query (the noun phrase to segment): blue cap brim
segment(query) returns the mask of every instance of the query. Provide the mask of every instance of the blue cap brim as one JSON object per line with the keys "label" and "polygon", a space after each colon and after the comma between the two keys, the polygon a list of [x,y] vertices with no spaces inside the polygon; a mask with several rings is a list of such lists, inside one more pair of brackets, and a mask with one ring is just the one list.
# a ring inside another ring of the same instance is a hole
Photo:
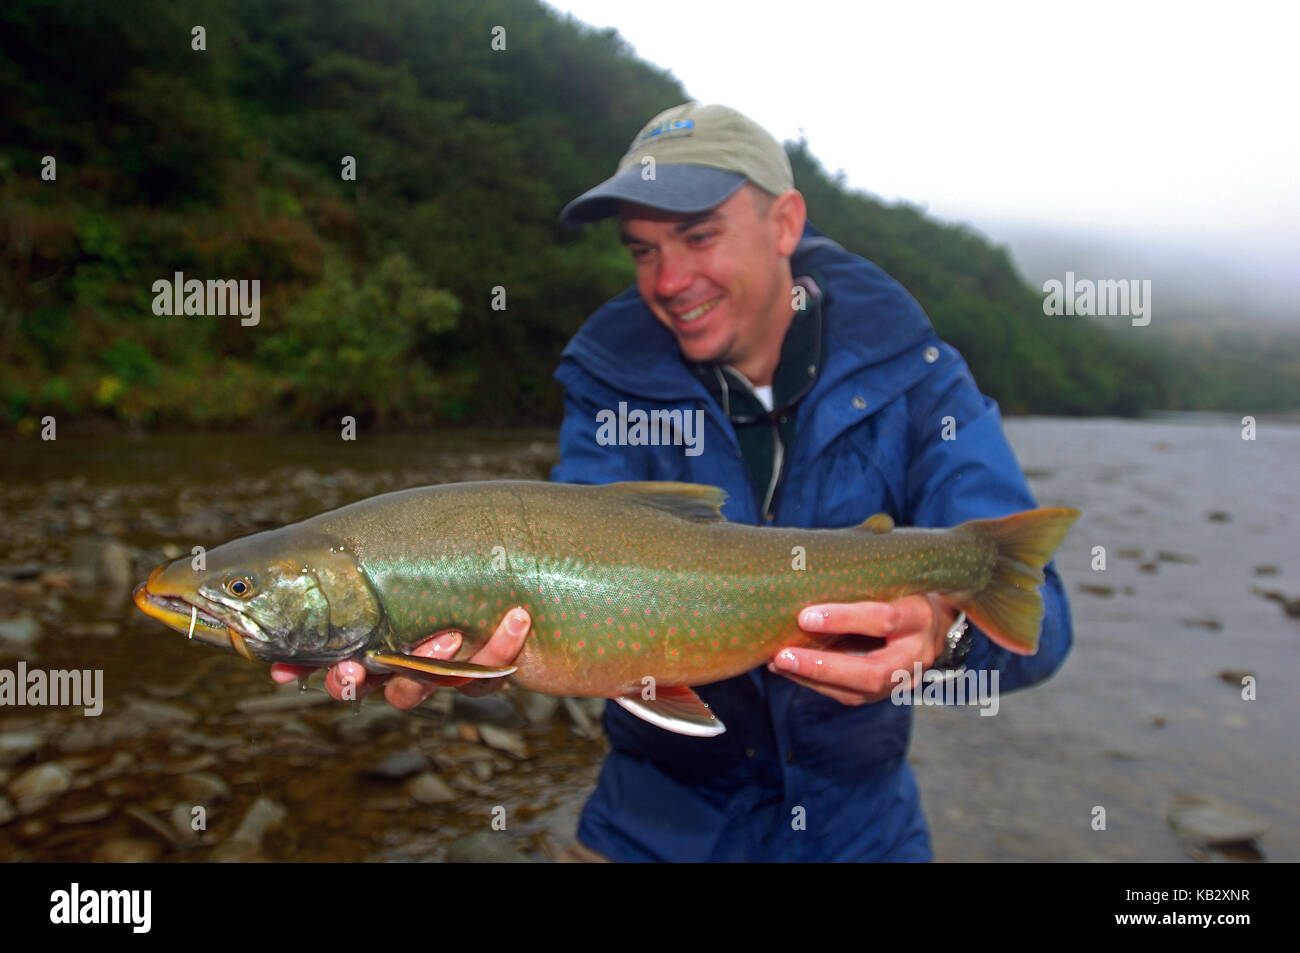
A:
{"label": "blue cap brim", "polygon": [[731,196],[748,180],[739,173],[703,166],[682,164],[661,164],[656,167],[654,179],[645,178],[641,167],[631,167],[619,173],[570,202],[560,213],[559,219],[563,224],[578,225],[595,221],[618,213],[620,203],[627,202],[671,212],[686,213],[700,212],[713,208]]}

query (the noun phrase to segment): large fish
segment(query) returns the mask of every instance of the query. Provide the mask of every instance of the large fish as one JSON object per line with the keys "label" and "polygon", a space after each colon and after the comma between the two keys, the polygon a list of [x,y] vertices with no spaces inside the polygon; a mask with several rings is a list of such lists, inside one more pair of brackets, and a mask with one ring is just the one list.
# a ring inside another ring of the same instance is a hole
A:
{"label": "large fish", "polygon": [[[323,666],[354,658],[373,671],[419,676],[504,677],[545,693],[610,697],[653,724],[686,734],[716,735],[725,729],[690,688],[738,675],[767,661],[783,647],[826,645],[829,637],[806,633],[795,622],[801,608],[816,603],[884,600],[930,591],[948,596],[997,644],[1020,655],[1035,652],[1043,609],[1038,591],[1043,567],[1079,513],[1071,508],[1039,509],[996,519],[977,519],[948,530],[897,529],[884,513],[846,530],[763,528],[727,522],[719,513],[726,494],[713,486],[649,482],[588,486],[516,481],[437,485],[384,494],[285,527],[237,539],[207,552],[205,569],[196,570],[188,557],[156,570],[133,593],[138,608],[193,638],[259,660]],[[495,668],[408,655],[408,648],[440,630],[461,631],[460,660],[474,655],[513,605],[522,605],[532,616],[532,630],[514,666]]]}

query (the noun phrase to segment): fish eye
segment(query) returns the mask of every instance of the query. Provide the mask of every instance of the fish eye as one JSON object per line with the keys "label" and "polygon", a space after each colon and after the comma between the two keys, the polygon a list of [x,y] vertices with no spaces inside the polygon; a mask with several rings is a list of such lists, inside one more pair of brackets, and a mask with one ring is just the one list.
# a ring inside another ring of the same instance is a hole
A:
{"label": "fish eye", "polygon": [[241,598],[245,598],[251,595],[253,591],[253,585],[251,580],[246,576],[240,576],[227,580],[225,587],[232,595]]}

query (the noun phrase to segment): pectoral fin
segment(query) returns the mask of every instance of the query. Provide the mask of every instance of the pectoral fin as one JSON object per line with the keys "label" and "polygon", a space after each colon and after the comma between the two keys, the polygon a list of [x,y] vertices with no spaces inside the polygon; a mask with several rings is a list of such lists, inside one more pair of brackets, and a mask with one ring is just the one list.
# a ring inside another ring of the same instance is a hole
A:
{"label": "pectoral fin", "polygon": [[699,737],[712,737],[722,734],[726,730],[724,725],[694,691],[686,687],[657,688],[654,699],[646,700],[638,691],[613,699],[622,707],[643,720],[667,730],[682,734]]}
{"label": "pectoral fin", "polygon": [[366,659],[378,668],[385,668],[396,674],[420,676],[445,676],[475,679],[504,677],[513,674],[518,666],[489,667],[467,662],[382,652],[367,653]]}

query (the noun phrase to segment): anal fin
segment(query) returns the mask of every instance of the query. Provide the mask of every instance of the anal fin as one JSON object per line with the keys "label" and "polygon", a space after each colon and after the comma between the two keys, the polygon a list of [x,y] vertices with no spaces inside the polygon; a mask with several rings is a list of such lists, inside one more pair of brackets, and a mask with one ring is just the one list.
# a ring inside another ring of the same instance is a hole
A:
{"label": "anal fin", "polygon": [[612,699],[623,708],[647,722],[676,733],[698,737],[714,737],[725,732],[725,726],[692,689],[683,687],[656,688],[654,700],[646,700],[638,691]]}

